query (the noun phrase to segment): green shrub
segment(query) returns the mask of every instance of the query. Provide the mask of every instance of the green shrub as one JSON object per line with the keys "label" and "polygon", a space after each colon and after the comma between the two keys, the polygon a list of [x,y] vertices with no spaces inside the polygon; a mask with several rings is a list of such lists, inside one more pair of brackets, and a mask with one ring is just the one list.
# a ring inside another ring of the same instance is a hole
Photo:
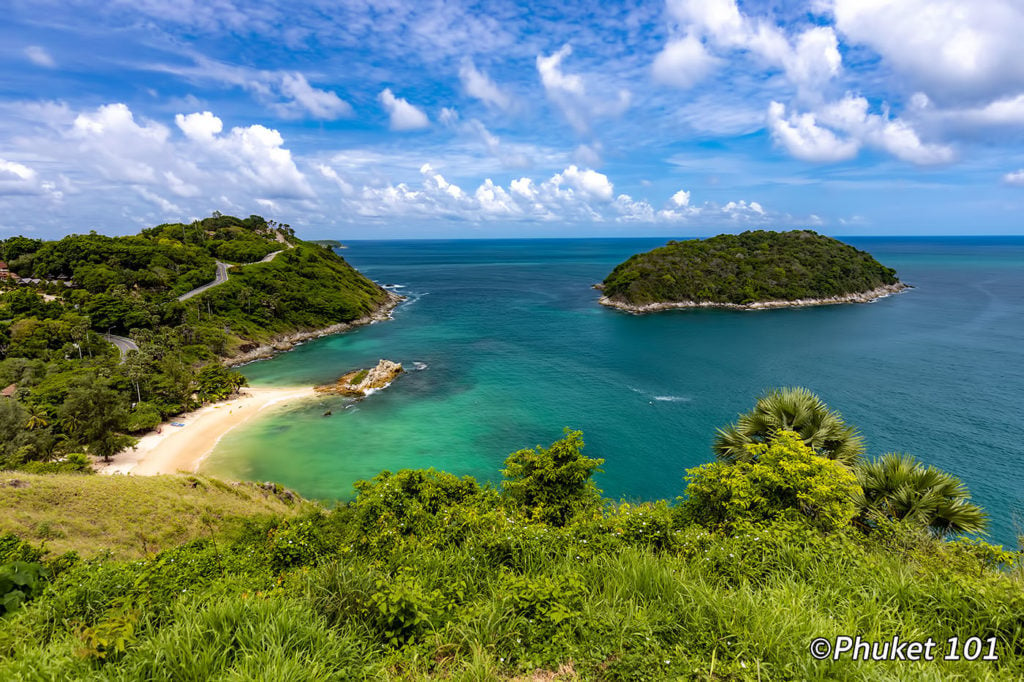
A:
{"label": "green shrub", "polygon": [[795,432],[781,431],[768,443],[747,445],[749,458],[736,464],[710,463],[688,471],[686,497],[680,509],[681,519],[713,528],[734,528],[746,523],[762,523],[785,519],[805,522],[825,532],[847,527],[857,512],[855,501],[860,489],[853,474],[833,461],[817,456]]}

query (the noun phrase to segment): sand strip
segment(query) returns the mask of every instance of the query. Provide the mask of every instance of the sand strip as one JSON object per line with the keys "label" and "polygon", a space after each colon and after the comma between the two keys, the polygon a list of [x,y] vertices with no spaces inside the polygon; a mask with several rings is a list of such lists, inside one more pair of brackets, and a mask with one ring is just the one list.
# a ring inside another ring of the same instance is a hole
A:
{"label": "sand strip", "polygon": [[[315,396],[313,387],[250,387],[243,389],[237,397],[203,407],[193,412],[176,417],[142,437],[136,446],[115,455],[110,463],[97,462],[97,471],[104,474],[129,473],[136,475],[151,475],[184,472],[195,472],[223,436],[236,427],[244,424],[273,406]],[[185,426],[171,426],[174,422]]]}

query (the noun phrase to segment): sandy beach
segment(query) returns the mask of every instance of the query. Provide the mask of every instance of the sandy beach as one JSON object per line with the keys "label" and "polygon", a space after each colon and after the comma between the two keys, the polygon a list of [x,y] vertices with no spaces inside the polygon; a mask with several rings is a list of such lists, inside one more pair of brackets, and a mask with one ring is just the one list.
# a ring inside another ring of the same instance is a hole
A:
{"label": "sandy beach", "polygon": [[[140,438],[138,444],[115,455],[110,463],[96,463],[98,473],[111,474],[155,475],[182,472],[195,472],[225,434],[275,406],[316,396],[313,387],[249,387],[243,389],[237,397],[201,408],[193,412],[176,417]],[[172,422],[185,426],[171,426]]]}

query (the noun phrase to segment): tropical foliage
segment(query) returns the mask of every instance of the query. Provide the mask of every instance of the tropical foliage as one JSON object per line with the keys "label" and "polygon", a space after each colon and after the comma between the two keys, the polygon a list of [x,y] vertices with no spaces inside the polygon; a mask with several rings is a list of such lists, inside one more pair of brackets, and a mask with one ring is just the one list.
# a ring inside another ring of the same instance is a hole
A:
{"label": "tropical foliage", "polygon": [[740,415],[735,423],[717,431],[713,449],[719,458],[731,462],[746,461],[756,456],[759,450],[748,448],[752,444],[764,443],[780,431],[791,431],[797,433],[806,445],[812,448],[821,456],[848,465],[854,464],[864,451],[863,440],[856,429],[846,424],[840,415],[832,410],[815,394],[804,388],[797,387],[770,390],[759,398],[751,411]]}
{"label": "tropical foliage", "polygon": [[669,242],[666,246],[633,256],[613,269],[603,282],[604,295],[614,300],[634,305],[681,301],[745,304],[760,301],[790,301],[800,299],[832,297],[871,290],[898,282],[895,271],[879,263],[869,254],[839,241],[808,230],[777,232],[758,230],[735,235],[725,234],[711,238]]}
{"label": "tropical foliage", "polygon": [[970,502],[970,495],[965,485],[951,474],[923,464],[910,455],[899,453],[888,453],[873,461],[861,463],[856,469],[857,479],[864,494],[860,501],[865,519],[868,523],[882,519],[917,523],[940,535],[955,533],[984,531],[987,524],[986,515],[980,507]]}
{"label": "tropical foliage", "polygon": [[[501,490],[436,470],[387,472],[357,485],[356,499],[330,510],[308,505],[274,485],[254,488],[294,509],[227,529],[208,512],[211,499],[193,497],[205,488],[237,507],[251,494],[211,479],[190,477],[74,479],[120,486],[172,487],[162,523],[190,515],[198,522],[187,544],[125,560],[45,552],[11,535],[0,535],[0,589],[8,589],[10,612],[0,620],[0,679],[148,680],[153,679],[451,679],[640,680],[663,679],[790,680],[1020,679],[1024,674],[1024,581],[1014,555],[982,542],[944,539],[905,519],[867,526],[854,518],[860,487],[848,468],[815,454],[796,433],[783,432],[749,447],[753,455],[736,464],[717,462],[690,471],[683,503],[617,503],[596,497],[591,478],[600,461],[585,455],[578,431],[547,447],[512,453]],[[918,665],[900,661],[817,661],[806,652],[811,639],[851,633],[873,640],[964,637],[967,632],[994,639],[998,661],[937,660]],[[575,513],[547,515],[563,497]],[[109,495],[111,514],[129,513]],[[27,505],[35,488],[16,489]]]}
{"label": "tropical foliage", "polygon": [[[0,388],[16,385],[15,408],[0,406],[0,430],[9,429],[12,437],[0,446],[0,467],[15,467],[56,459],[84,450],[98,456],[107,456],[129,441],[129,436],[152,427],[164,418],[231,394],[245,381],[241,375],[222,368],[222,360],[254,348],[280,334],[320,328],[366,316],[386,299],[386,293],[328,249],[298,240],[290,227],[255,216],[242,219],[217,214],[201,221],[160,225],[133,236],[73,235],[51,242],[15,237],[0,241],[0,255],[20,277],[40,279],[36,284],[0,284]],[[228,282],[182,302],[177,296],[214,279],[216,261],[234,263]],[[109,333],[130,337],[140,349],[124,358],[102,335]],[[271,262],[255,262],[278,251]]]}

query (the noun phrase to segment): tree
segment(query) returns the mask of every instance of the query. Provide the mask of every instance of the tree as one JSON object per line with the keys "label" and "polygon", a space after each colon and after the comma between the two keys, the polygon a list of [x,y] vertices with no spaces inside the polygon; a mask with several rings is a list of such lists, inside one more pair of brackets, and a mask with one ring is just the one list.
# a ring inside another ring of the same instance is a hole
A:
{"label": "tree", "polygon": [[980,507],[970,502],[970,494],[963,482],[953,475],[933,467],[924,465],[913,457],[902,453],[886,453],[876,460],[859,464],[854,470],[864,494],[859,500],[863,519],[869,524],[878,519],[908,522],[926,527],[939,536],[957,533],[982,532],[987,526],[987,516]]}
{"label": "tree", "polygon": [[70,391],[60,409],[61,423],[72,438],[88,448],[89,452],[108,461],[113,454],[132,443],[133,439],[121,433],[127,418],[126,410],[121,396],[107,384],[105,380],[94,375],[80,379]]}
{"label": "tree", "polygon": [[680,512],[685,521],[711,528],[731,529],[742,523],[770,523],[783,520],[804,522],[825,531],[831,531],[847,526],[857,513],[856,501],[859,491],[856,478],[853,473],[835,462],[817,455],[796,432],[779,430],[767,443],[744,444],[745,456],[737,458],[735,463],[713,462],[687,471],[686,480],[688,484]]}
{"label": "tree", "polygon": [[759,398],[753,410],[739,416],[735,423],[718,430],[713,447],[717,457],[728,462],[744,461],[751,456],[747,445],[768,442],[779,432],[785,430],[797,433],[806,445],[814,449],[820,456],[837,461],[847,466],[854,465],[864,450],[863,440],[855,428],[846,424],[839,413],[833,411],[815,394],[804,388],[785,388],[772,390]]}
{"label": "tree", "polygon": [[564,438],[555,442],[548,448],[524,449],[513,453],[506,459],[502,485],[506,496],[515,505],[525,509],[535,518],[559,526],[565,526],[575,515],[600,506],[600,491],[591,479],[605,460],[585,457],[581,452],[584,445],[581,431],[572,431],[566,428]]}

